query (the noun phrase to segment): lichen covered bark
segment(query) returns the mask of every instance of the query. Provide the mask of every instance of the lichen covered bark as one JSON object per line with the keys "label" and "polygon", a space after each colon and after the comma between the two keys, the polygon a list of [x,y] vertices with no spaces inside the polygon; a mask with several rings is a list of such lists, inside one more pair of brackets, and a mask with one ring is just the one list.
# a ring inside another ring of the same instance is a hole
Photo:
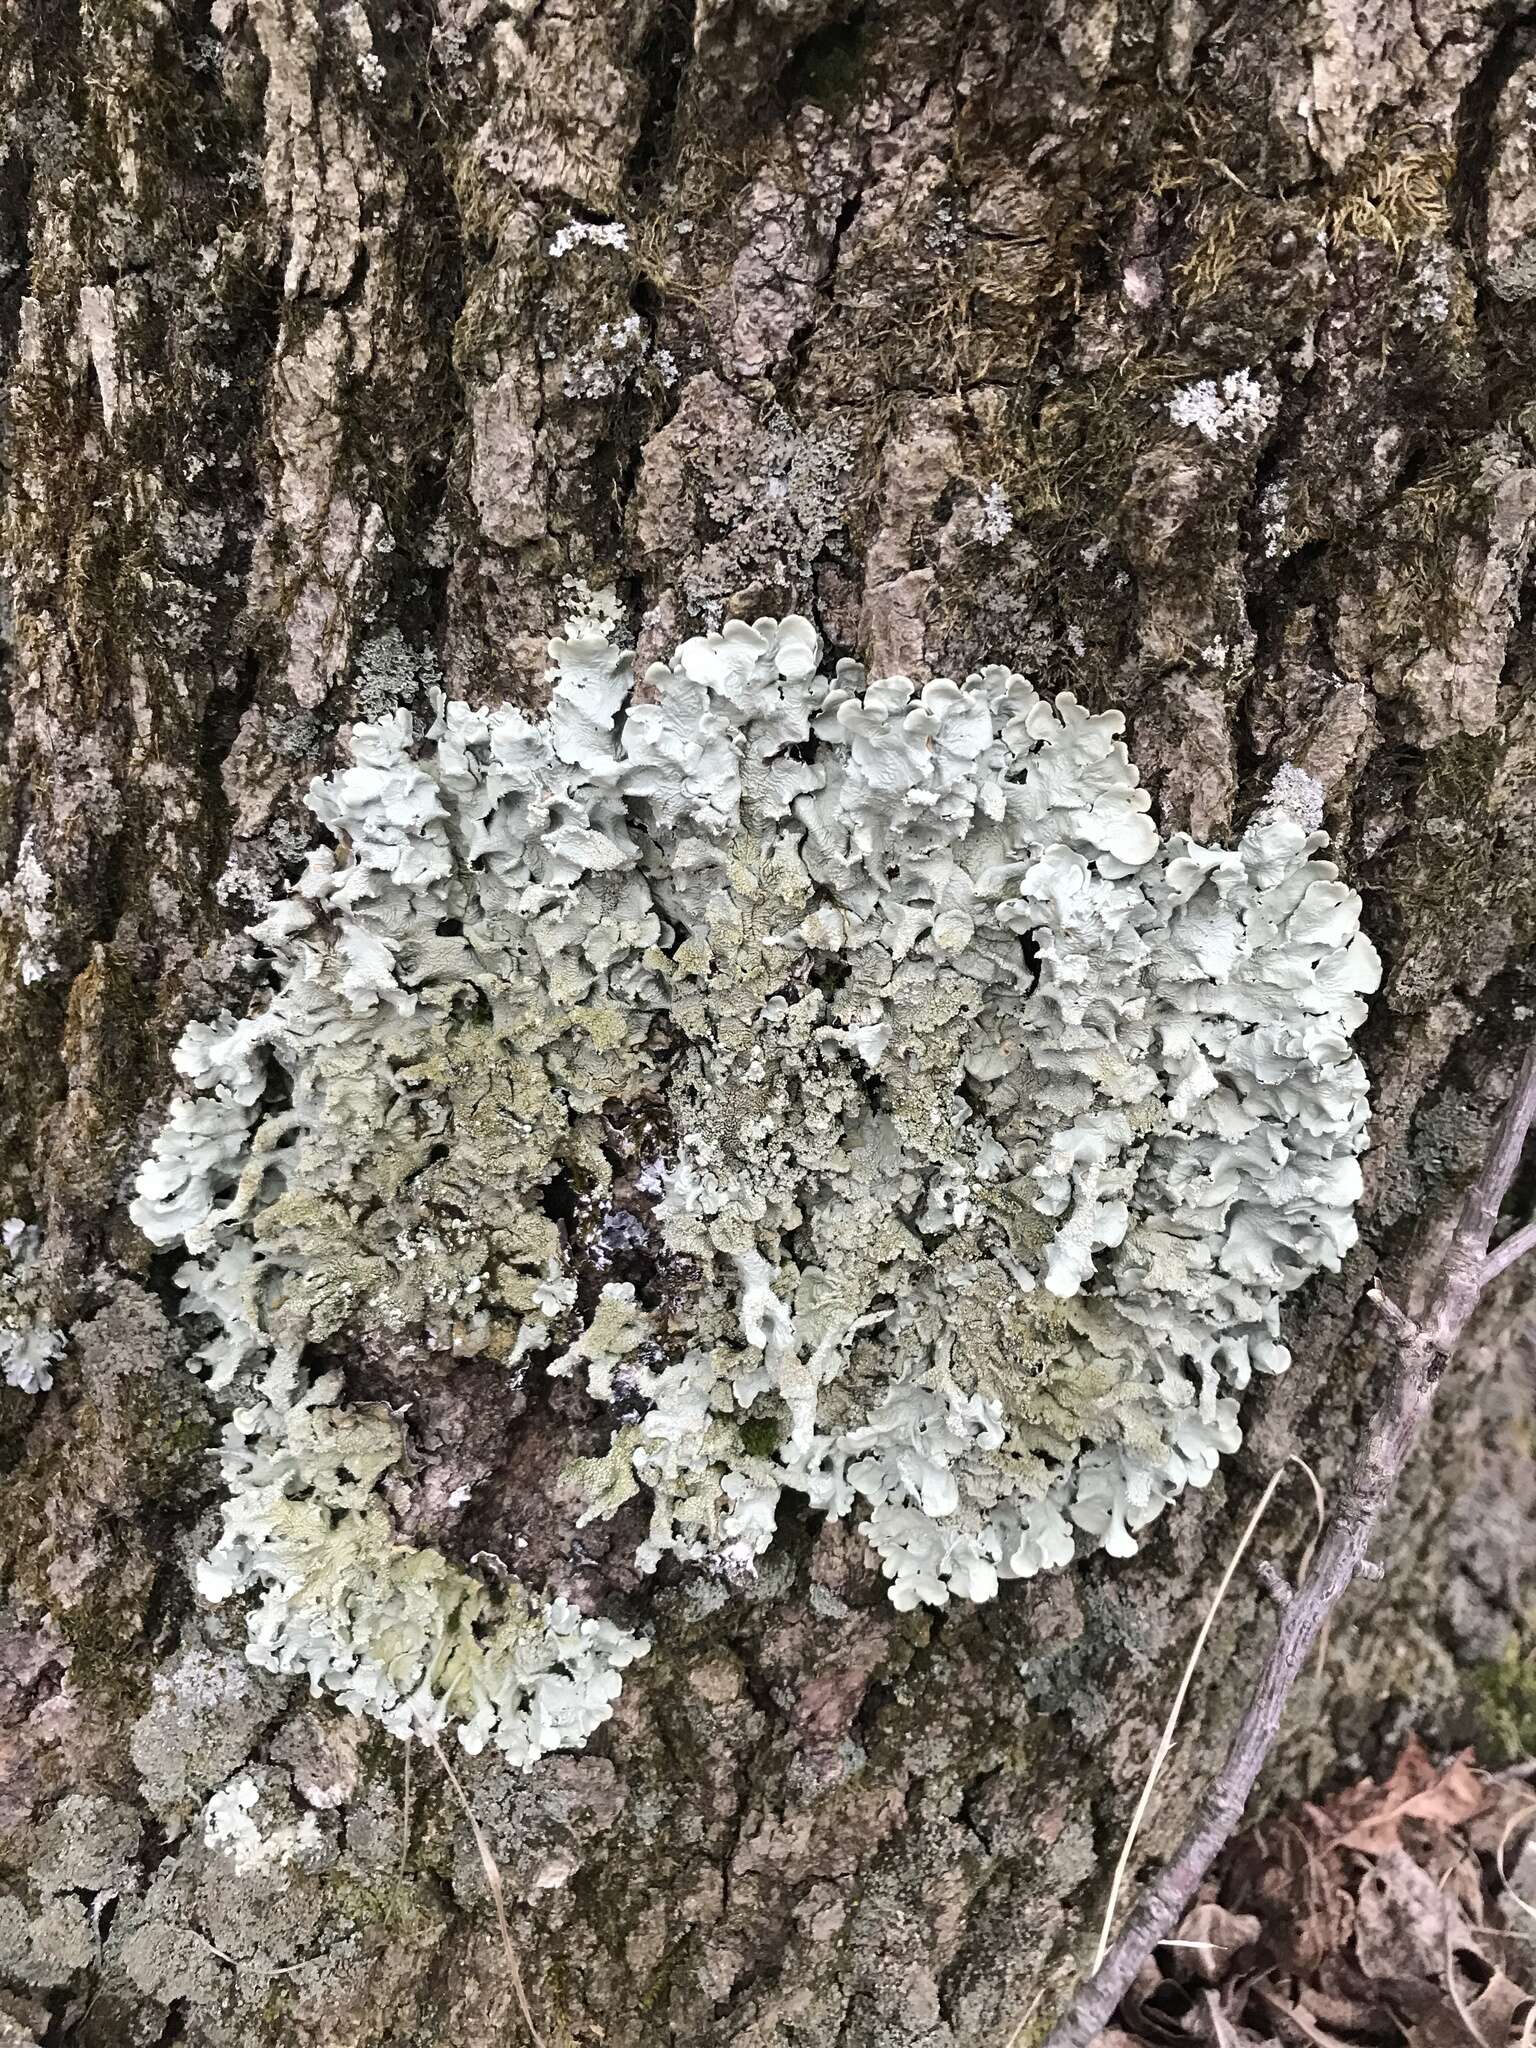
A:
{"label": "lichen covered bark", "polygon": [[[945,2047],[1003,2039],[1069,1977],[1203,1602],[1266,1473],[1293,1449],[1336,1479],[1384,1336],[1360,1300],[1374,1274],[1411,1302],[1415,1266],[1474,1161],[1536,1003],[1536,657],[1520,618],[1536,524],[1536,380],[1528,355],[1532,29],[1504,8],[981,4],[419,0],[8,0],[0,46],[5,710],[0,717],[0,1214],[39,1222],[45,1311],[69,1339],[47,1394],[0,1387],[0,2034],[200,2047],[505,2041],[518,2021],[476,1848],[432,1758],[418,1755],[408,1804],[398,1745],[244,1663],[240,1617],[194,1599],[189,1564],[211,1541],[217,1419],[186,1367],[170,1270],[128,1224],[125,1199],[171,1088],[169,1051],[187,1021],[260,1000],[246,928],[310,841],[301,797],[355,719],[452,695],[538,705],[549,633],[601,593],[645,658],[727,618],[806,612],[833,646],[920,680],[1002,658],[1098,707],[1122,705],[1163,826],[1228,839],[1283,772],[1312,778],[1388,972],[1363,1043],[1376,1103],[1360,1248],[1287,1316],[1297,1367],[1253,1404],[1246,1452],[1124,1562],[1094,1560],[970,1610],[897,1615],[856,1535],[791,1516],[756,1582],[625,1581],[656,1641],[598,1739],[523,1776],[483,1759],[466,1778],[505,1881],[533,2006],[548,2040]],[[1456,1725],[1462,1665],[1502,1669],[1530,1595],[1532,1373],[1504,1290],[1448,1381],[1435,1443],[1415,1468],[1379,1586],[1361,1587],[1301,1701],[1287,1769],[1302,1779],[1410,1720]],[[587,1425],[562,1409],[499,1416],[484,1376],[358,1392],[421,1405],[422,1467],[493,1475],[465,1554],[527,1528],[538,1552],[556,1444]],[[1240,1582],[1206,1653],[1150,1851],[1220,1746],[1267,1622],[1262,1595]],[[1277,1562],[1300,1551],[1311,1507],[1300,1484],[1268,1541]]]}

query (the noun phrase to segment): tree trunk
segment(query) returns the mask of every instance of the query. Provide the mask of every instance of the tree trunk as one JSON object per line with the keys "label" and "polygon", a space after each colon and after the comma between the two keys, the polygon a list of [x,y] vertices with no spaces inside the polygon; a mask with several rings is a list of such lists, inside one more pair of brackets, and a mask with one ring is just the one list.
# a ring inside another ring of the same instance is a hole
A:
{"label": "tree trunk", "polygon": [[[1250,1395],[1245,1451],[1120,1563],[1099,1556],[972,1606],[898,1615],[851,1529],[793,1517],[750,1589],[655,1581],[638,1611],[655,1644],[590,1748],[516,1775],[491,1756],[461,1768],[497,1861],[532,2006],[546,2042],[972,2047],[1045,2026],[1082,1960],[1177,1671],[1258,1486],[1288,1451],[1337,1478],[1386,1335],[1361,1298],[1374,1275],[1412,1307],[1414,1265],[1473,1165],[1536,1008],[1536,660],[1519,615],[1536,521],[1535,27],[1508,5],[1176,0],[584,0],[1,0],[7,151],[0,165],[0,344],[6,352],[4,805],[0,810],[0,1210],[41,1224],[46,1312],[68,1338],[51,1393],[0,1392],[0,2042],[455,2045],[516,2041],[521,2024],[475,1841],[432,1756],[394,1741],[243,1663],[240,1614],[196,1600],[190,1572],[213,1527],[215,1409],[186,1368],[172,1273],[129,1224],[125,1203],[172,1086],[169,1052],[187,1021],[261,1000],[247,926],[313,840],[302,796],[354,721],[428,694],[538,704],[549,634],[609,587],[643,659],[726,619],[799,611],[878,674],[959,674],[998,658],[1127,715],[1163,827],[1225,840],[1288,764],[1312,777],[1388,971],[1364,1041],[1375,1107],[1359,1248],[1287,1310],[1293,1372]],[[1470,1665],[1501,1658],[1531,1587],[1533,1354],[1518,1342],[1511,1277],[1456,1365],[1383,1561],[1304,1688],[1285,1769],[1296,1784],[1411,1724],[1448,1729]],[[1145,1849],[1167,1844],[1220,1751],[1270,1623],[1262,1589],[1244,1574],[1213,1636]],[[294,1805],[293,1855],[256,1870],[205,1849],[203,1803],[242,1770]],[[1294,1566],[1313,1511],[1298,1479],[1260,1549]]]}

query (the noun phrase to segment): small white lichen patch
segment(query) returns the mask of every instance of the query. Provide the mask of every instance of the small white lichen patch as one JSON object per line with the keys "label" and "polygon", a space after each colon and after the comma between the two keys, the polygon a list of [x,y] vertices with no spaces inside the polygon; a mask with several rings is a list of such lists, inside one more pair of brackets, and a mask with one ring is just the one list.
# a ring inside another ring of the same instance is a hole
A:
{"label": "small white lichen patch", "polygon": [[562,389],[566,397],[592,400],[608,397],[619,391],[645,357],[647,342],[639,315],[632,312],[619,319],[597,324],[585,349],[567,359],[562,375]]}
{"label": "small white lichen patch", "polygon": [[483,1552],[484,1576],[397,1540],[384,1505],[406,1447],[397,1414],[348,1404],[328,1357],[380,1340],[577,1381],[616,1416],[607,1450],[567,1468],[587,1520],[649,1495],[643,1569],[670,1554],[746,1578],[770,1545],[783,1492],[859,1520],[902,1606],[991,1597],[1000,1581],[1066,1565],[1080,1542],[1128,1556],[1144,1526],[1239,1443],[1238,1402],[1252,1375],[1282,1371],[1281,1299],[1350,1248],[1367,1119],[1367,1077],[1349,1048],[1380,966],[1318,831],[1271,801],[1230,851],[1157,834],[1112,713],[1094,714],[1001,665],[920,687],[842,662],[828,675],[813,627],[794,617],[689,640],[633,690],[630,658],[600,634],[556,642],[547,715],[444,700],[422,745],[403,711],[353,729],[351,766],[312,785],[309,805],[327,832],[289,898],[254,929],[272,959],[275,992],[257,1015],[190,1027],[176,1058],[187,1085],[140,1177],[134,1219],[155,1243],[187,1246],[179,1277],[212,1388],[230,1389],[223,1534],[198,1581],[209,1598],[255,1589],[248,1653],[408,1735],[455,1724],[466,1748],[492,1742],[516,1762],[579,1743],[607,1714],[640,1638],[522,1585]]}
{"label": "small white lichen patch", "polygon": [[52,1366],[64,1349],[64,1336],[43,1316],[37,1269],[41,1250],[41,1232],[17,1217],[0,1224],[0,1374],[8,1385],[33,1395],[45,1392],[52,1387]]}
{"label": "small white lichen patch", "polygon": [[983,545],[994,546],[1001,544],[1014,530],[1014,517],[1001,483],[994,481],[982,492],[978,509],[977,538]]}
{"label": "small white lichen patch", "polygon": [[628,229],[621,223],[593,223],[575,219],[558,230],[548,245],[548,257],[558,259],[569,253],[571,249],[584,244],[621,250],[628,249]]}
{"label": "small white lichen patch", "polygon": [[1224,439],[1256,440],[1272,422],[1279,406],[1275,396],[1267,392],[1246,369],[1239,369],[1220,380],[1206,379],[1181,387],[1169,398],[1167,410],[1174,425],[1192,428],[1212,444]]}
{"label": "small white lichen patch", "polygon": [[1324,812],[1325,792],[1322,784],[1313,776],[1287,760],[1277,770],[1270,788],[1269,801],[1283,809],[1309,831],[1315,831],[1321,826]]}
{"label": "small white lichen patch", "polygon": [[56,921],[49,907],[53,885],[36,854],[33,831],[30,825],[22,836],[13,879],[0,888],[0,917],[14,920],[19,929],[18,966],[22,982],[30,986],[59,970],[60,964],[52,948]]}
{"label": "small white lichen patch", "polygon": [[593,588],[581,577],[569,574],[560,578],[564,611],[563,628],[567,639],[604,638],[617,642],[627,631],[625,608],[615,587],[611,585]]}
{"label": "small white lichen patch", "polygon": [[203,1816],[204,1845],[228,1858],[238,1872],[249,1875],[281,1870],[295,1863],[312,1862],[323,1853],[324,1844],[314,1812],[306,1812],[297,1822],[284,1821],[263,1832],[258,1817],[262,1791],[249,1774],[236,1777],[208,1800]]}

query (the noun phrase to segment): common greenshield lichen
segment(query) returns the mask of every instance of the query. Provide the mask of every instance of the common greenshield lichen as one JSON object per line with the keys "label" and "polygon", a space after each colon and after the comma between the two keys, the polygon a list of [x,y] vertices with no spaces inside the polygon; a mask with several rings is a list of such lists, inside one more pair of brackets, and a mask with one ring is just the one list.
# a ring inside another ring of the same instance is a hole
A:
{"label": "common greenshield lichen", "polygon": [[187,1082],[141,1175],[133,1216],[151,1240],[190,1252],[179,1275],[211,1387],[229,1390],[223,1538],[201,1572],[210,1595],[256,1589],[249,1653],[408,1734],[446,1725],[519,1761],[586,1739],[644,1641],[513,1581],[498,1587],[395,1535],[379,1487],[405,1450],[396,1416],[345,1402],[326,1354],[363,1324],[434,1349],[575,1379],[616,1414],[608,1450],[567,1468],[588,1520],[647,1493],[646,1569],[668,1554],[742,1572],[769,1546],[782,1491],[860,1523],[901,1606],[991,1597],[999,1581],[1066,1564],[1082,1540],[1126,1556],[1150,1519],[1238,1444],[1237,1400],[1253,1373],[1283,1370],[1279,1301],[1351,1245],[1368,1090],[1350,1045],[1380,965],[1317,834],[1272,804],[1230,851],[1157,835],[1112,714],[1097,715],[1001,666],[919,688],[842,662],[826,675],[813,627],[796,617],[687,641],[634,688],[628,657],[600,638],[557,642],[546,716],[443,700],[419,745],[404,711],[354,729],[351,766],[311,786],[310,807],[331,838],[256,932],[273,963],[267,1007],[188,1030],[176,1060]]}

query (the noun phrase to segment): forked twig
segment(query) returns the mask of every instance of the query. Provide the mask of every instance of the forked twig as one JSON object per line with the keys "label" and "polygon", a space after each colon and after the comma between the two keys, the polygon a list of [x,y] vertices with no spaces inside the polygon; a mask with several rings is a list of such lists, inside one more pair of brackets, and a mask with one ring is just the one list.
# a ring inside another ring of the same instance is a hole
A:
{"label": "forked twig", "polygon": [[1483,1291],[1525,1251],[1536,1248],[1536,1224],[1523,1226],[1491,1253],[1490,1241],[1536,1113],[1536,1045],[1534,1040],[1524,1056],[1511,1096],[1495,1127],[1483,1167],[1468,1192],[1424,1310],[1416,1320],[1372,1290],[1399,1342],[1386,1361],[1358,1451],[1311,1566],[1291,1599],[1278,1613],[1276,1634],[1222,1767],[1207,1789],[1179,1846],[1043,2043],[1043,2048],[1086,2048],[1107,2025],[1141,1966],[1175,1927],[1219,1852],[1235,1832],[1251,1791],[1275,1740],[1289,1692],[1338,1600],[1360,1572],[1381,1511],[1390,1498],[1432,1406],[1436,1385]]}

